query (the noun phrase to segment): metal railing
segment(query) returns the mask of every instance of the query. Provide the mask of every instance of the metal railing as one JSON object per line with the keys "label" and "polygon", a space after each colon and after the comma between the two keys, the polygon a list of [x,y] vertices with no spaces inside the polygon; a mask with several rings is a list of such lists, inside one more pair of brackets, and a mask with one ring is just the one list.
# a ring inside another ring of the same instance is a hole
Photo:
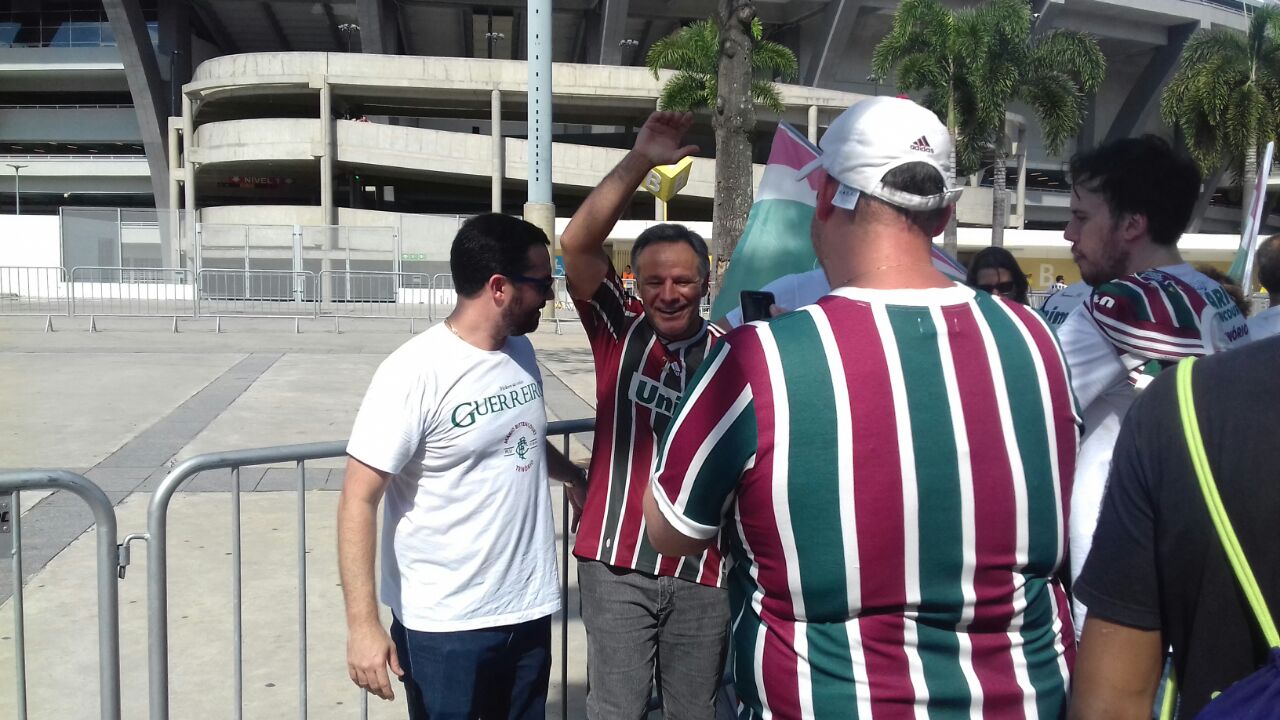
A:
{"label": "metal railing", "polygon": [[334,332],[341,332],[340,319],[345,318],[396,318],[409,320],[410,333],[414,331],[415,320],[433,318],[431,298],[433,277],[429,274],[386,271],[344,271],[324,270],[319,275],[320,314],[334,317]]}
{"label": "metal railing", "polygon": [[[233,664],[233,717],[243,717],[244,691],[240,505],[241,501],[240,470],[248,466],[293,462],[297,470],[297,595],[299,702],[298,717],[305,720],[308,714],[307,679],[306,461],[345,456],[347,443],[340,441],[204,454],[188,459],[169,472],[152,496],[147,515],[148,650],[149,704],[151,720],[166,720],[170,717],[169,697],[168,545],[168,509],[173,496],[186,482],[199,473],[214,470],[230,470]],[[562,577],[561,648],[562,718],[567,718],[567,688],[568,618],[570,511],[566,494],[562,499]],[[568,455],[570,438],[574,434],[592,432],[594,419],[548,422],[547,436],[563,435],[563,450]],[[361,691],[361,718],[367,718],[367,694]]]}
{"label": "metal railing", "polygon": [[183,268],[171,268],[104,266],[81,266],[72,268],[70,275],[70,300],[71,316],[89,316],[91,331],[96,330],[95,316],[132,317],[173,317],[175,331],[178,317],[195,317],[195,294],[191,271]]}
{"label": "metal railing", "polygon": [[52,316],[70,316],[70,289],[66,282],[66,272],[60,267],[0,267],[0,316],[35,316],[44,315],[46,319],[45,331],[52,331]]}
{"label": "metal railing", "polygon": [[198,292],[196,310],[198,316],[217,318],[219,332],[221,318],[226,316],[247,317],[282,317],[295,319],[295,332],[299,329],[297,321],[302,318],[316,318],[319,313],[316,274],[309,271],[278,270],[215,269],[206,268],[198,272]]}
{"label": "metal railing", "polygon": [[22,490],[65,490],[81,498],[93,513],[96,527],[99,681],[99,698],[100,716],[105,720],[118,720],[121,716],[121,700],[117,570],[120,562],[115,511],[110,500],[100,488],[84,477],[67,471],[30,470],[0,473],[0,554],[10,553],[14,583],[13,594],[17,717],[23,720],[27,717],[27,689],[25,659],[25,621],[23,603],[23,585],[20,494]]}

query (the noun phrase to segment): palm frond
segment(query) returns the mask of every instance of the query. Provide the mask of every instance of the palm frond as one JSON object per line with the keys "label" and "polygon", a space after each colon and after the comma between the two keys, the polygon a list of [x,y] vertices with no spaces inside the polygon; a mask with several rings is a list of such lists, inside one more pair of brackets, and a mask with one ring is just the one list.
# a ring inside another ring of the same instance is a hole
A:
{"label": "palm frond", "polygon": [[706,76],[698,74],[685,72],[678,72],[663,86],[659,99],[659,108],[665,110],[688,111],[710,106],[714,101],[714,79],[712,93],[708,99],[706,80]]}
{"label": "palm frond", "polygon": [[786,81],[794,79],[798,73],[798,62],[795,54],[790,48],[772,41],[761,41],[756,44],[753,50],[751,59],[754,73],[769,78],[776,78]]}
{"label": "palm frond", "polygon": [[781,95],[776,86],[769,82],[756,80],[751,82],[751,93],[753,101],[757,104],[762,105],[781,115],[785,110],[785,106],[782,101]]}

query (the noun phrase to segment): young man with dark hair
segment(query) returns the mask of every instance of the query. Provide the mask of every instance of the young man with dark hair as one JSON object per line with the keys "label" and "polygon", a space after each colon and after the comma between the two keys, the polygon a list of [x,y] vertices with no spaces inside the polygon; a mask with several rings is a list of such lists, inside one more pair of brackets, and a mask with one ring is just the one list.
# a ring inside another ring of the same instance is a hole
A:
{"label": "young man with dark hair", "polygon": [[1257,267],[1260,284],[1269,292],[1269,307],[1249,319],[1250,334],[1256,339],[1280,334],[1280,235],[1273,235],[1260,244],[1255,256],[1255,263]]}
{"label": "young man with dark hair", "polygon": [[[540,372],[526,334],[536,329],[542,308],[553,292],[546,234],[526,221],[490,213],[466,221],[452,243],[450,265],[459,301],[449,317],[399,347],[377,369],[358,414],[348,443],[348,462],[338,509],[339,565],[347,614],[349,674],[356,684],[387,700],[393,697],[387,666],[404,681],[411,720],[467,720],[478,717],[543,719],[550,666],[550,616],[561,604],[547,476],[575,480],[579,472],[545,443],[546,420]],[[373,576],[376,511],[383,497],[381,598],[395,617],[390,634],[380,625]]]}
{"label": "young man with dark hair", "polygon": [[645,537],[641,498],[650,478],[658,443],[690,377],[720,333],[700,316],[700,300],[708,291],[709,260],[706,244],[699,235],[678,224],[656,224],[637,237],[631,256],[638,298],[629,296],[602,246],[647,174],[655,166],[675,163],[698,148],[681,144],[693,120],[689,113],[652,113],[639,132],[633,149],[586,199],[561,236],[567,283],[591,343],[596,375],[596,428],[585,504],[575,544],[588,653],[587,715],[595,720],[640,718],[649,698],[656,667],[661,683],[664,717],[674,720],[711,720],[721,677],[729,617],[721,556],[714,546],[687,557],[659,554]]}
{"label": "young man with dark hair", "polygon": [[[1077,463],[1071,510],[1071,577],[1079,576],[1090,549],[1120,423],[1138,393],[1163,368],[1185,357],[1204,355],[1246,342],[1250,334],[1243,315],[1222,287],[1184,262],[1176,246],[1199,192],[1200,175],[1193,161],[1158,137],[1122,138],[1072,158],[1071,218],[1064,233],[1084,282],[1094,288],[1086,301],[1069,312],[1058,332],[1086,429]],[[1077,632],[1083,627],[1086,607],[1076,599],[1074,609]]]}
{"label": "young man with dark hair", "polygon": [[737,328],[720,341],[693,379],[664,439],[655,476],[644,498],[648,535],[657,549],[674,554],[700,552],[722,534],[733,556],[728,585],[733,614],[734,676],[744,718],[839,720],[852,717],[1061,717],[1074,641],[1065,592],[1056,575],[1065,553],[1065,512],[1077,434],[1067,374],[1051,332],[1033,310],[949,280],[933,263],[930,240],[943,230],[960,191],[947,185],[951,139],[936,115],[906,99],[883,97],[857,103],[833,122],[821,140],[822,157],[801,172],[820,186],[811,234],[816,254],[834,291],[800,310]]}

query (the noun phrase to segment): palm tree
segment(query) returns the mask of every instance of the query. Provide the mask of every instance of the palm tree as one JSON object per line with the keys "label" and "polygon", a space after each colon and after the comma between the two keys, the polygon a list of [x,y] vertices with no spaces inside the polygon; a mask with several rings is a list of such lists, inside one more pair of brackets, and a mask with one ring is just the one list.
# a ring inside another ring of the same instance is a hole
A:
{"label": "palm tree", "polygon": [[1248,215],[1248,194],[1256,179],[1258,146],[1280,135],[1280,5],[1263,5],[1255,9],[1246,35],[1224,28],[1197,30],[1186,44],[1174,76],[1164,90],[1161,101],[1161,112],[1165,121],[1182,132],[1190,153],[1207,176],[1224,165],[1235,170],[1243,185],[1242,219]]}
{"label": "palm tree", "polygon": [[[716,140],[716,187],[713,208],[713,238],[716,261],[715,280],[719,279],[745,227],[753,196],[750,134],[754,128],[756,103],[780,114],[785,109],[773,80],[792,80],[798,73],[796,55],[783,45],[763,39],[763,23],[755,16],[753,0],[720,0],[719,22],[699,20],[652,44],[645,61],[656,79],[660,68],[677,70],[663,87],[659,101],[659,108],[682,111],[711,108]],[[728,28],[722,43],[721,24]]]}
{"label": "palm tree", "polygon": [[[710,19],[696,21],[653,43],[646,56],[646,63],[656,79],[660,69],[672,69],[677,72],[662,88],[659,103],[660,109],[686,111],[715,107],[718,90],[717,78],[720,48],[720,34],[718,25]],[[753,78],[749,84],[753,102],[781,114],[785,109],[773,80],[793,80],[798,72],[798,61],[793,51],[779,43],[763,39],[763,26],[758,17],[751,20]]]}
{"label": "palm tree", "polygon": [[981,47],[979,56],[989,61],[973,66],[971,82],[979,109],[979,125],[992,128],[993,176],[992,245],[1001,246],[1008,213],[1006,179],[1006,107],[1012,101],[1021,101],[1031,108],[1039,121],[1047,150],[1052,155],[1059,155],[1067,141],[1078,133],[1085,114],[1084,95],[1096,90],[1105,75],[1106,59],[1094,38],[1085,33],[1056,29],[1033,38],[1031,9],[1026,0],[993,0],[978,9],[974,28],[981,33],[971,41]]}
{"label": "palm tree", "polygon": [[[898,87],[905,91],[925,90],[924,105],[943,118],[953,139],[953,149],[950,159],[952,184],[962,170],[970,171],[977,167],[992,132],[981,110],[988,105],[978,103],[970,80],[976,66],[986,61],[979,41],[983,36],[977,11],[969,8],[951,11],[935,0],[904,0],[895,14],[890,32],[877,44],[872,57],[873,78],[880,80],[896,70]],[[944,237],[944,248],[954,256],[956,249],[956,220],[953,214],[947,225]]]}

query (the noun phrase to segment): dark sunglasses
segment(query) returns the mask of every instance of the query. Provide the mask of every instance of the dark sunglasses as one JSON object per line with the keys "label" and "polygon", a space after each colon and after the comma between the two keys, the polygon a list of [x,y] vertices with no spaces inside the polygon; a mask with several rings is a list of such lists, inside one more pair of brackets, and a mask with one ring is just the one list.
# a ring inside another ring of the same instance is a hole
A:
{"label": "dark sunglasses", "polygon": [[1000,293],[1001,294],[1012,294],[1016,286],[1013,281],[1008,281],[995,284],[978,284],[978,288],[990,294]]}
{"label": "dark sunglasses", "polygon": [[531,285],[537,289],[543,294],[550,292],[554,286],[555,277],[536,278],[518,274],[513,274],[505,276],[513,282]]}

